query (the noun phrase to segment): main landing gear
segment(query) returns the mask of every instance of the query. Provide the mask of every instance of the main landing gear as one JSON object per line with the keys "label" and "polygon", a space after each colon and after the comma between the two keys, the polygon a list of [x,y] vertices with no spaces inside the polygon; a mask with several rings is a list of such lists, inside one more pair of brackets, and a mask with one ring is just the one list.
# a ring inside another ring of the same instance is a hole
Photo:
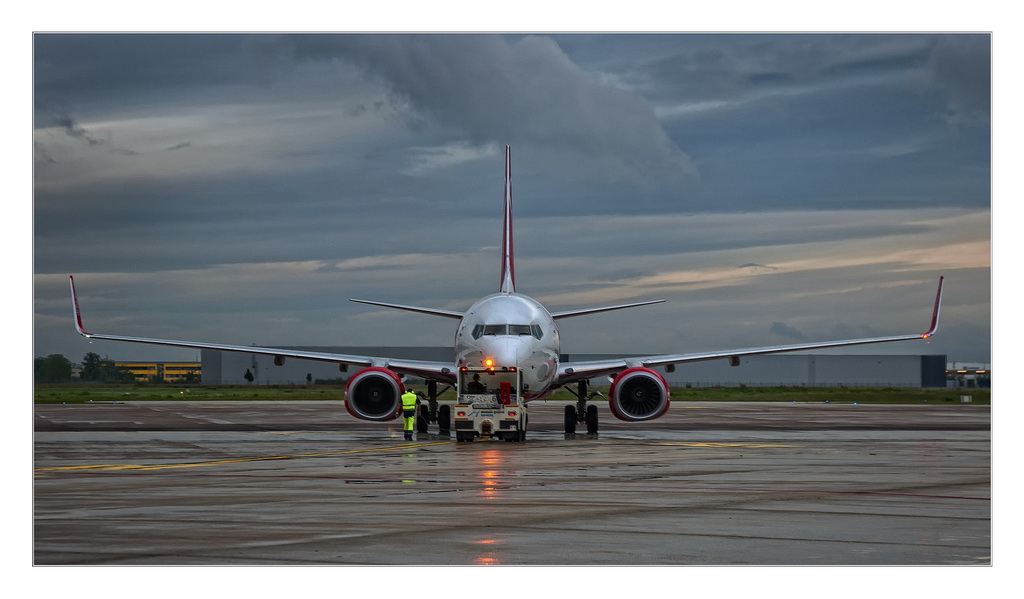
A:
{"label": "main landing gear", "polygon": [[598,411],[596,405],[587,405],[587,401],[596,396],[604,397],[598,392],[593,392],[588,395],[588,380],[582,380],[577,383],[577,390],[573,392],[572,388],[567,388],[578,400],[576,405],[565,405],[564,422],[564,430],[567,435],[576,433],[577,423],[586,425],[587,434],[594,435],[598,434]]}
{"label": "main landing gear", "polygon": [[417,404],[417,411],[416,426],[418,434],[428,434],[429,425],[436,423],[439,429],[439,434],[443,436],[450,436],[452,419],[451,414],[451,405],[439,405],[437,397],[449,390],[451,386],[446,387],[438,393],[436,381],[427,381],[427,405]]}

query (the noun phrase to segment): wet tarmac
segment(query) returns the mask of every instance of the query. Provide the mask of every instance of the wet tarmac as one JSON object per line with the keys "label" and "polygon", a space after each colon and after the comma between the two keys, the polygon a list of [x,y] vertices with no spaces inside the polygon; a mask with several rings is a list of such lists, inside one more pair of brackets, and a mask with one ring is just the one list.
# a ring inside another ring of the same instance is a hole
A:
{"label": "wet tarmac", "polygon": [[484,441],[463,444],[433,433],[405,443],[399,421],[382,424],[356,421],[335,402],[132,402],[34,407],[34,564],[415,565],[969,565],[991,563],[991,438],[989,406],[955,405],[874,406],[826,404],[676,403],[664,418],[645,424],[615,422],[603,405],[599,436],[562,434],[562,404],[532,404],[527,443]]}

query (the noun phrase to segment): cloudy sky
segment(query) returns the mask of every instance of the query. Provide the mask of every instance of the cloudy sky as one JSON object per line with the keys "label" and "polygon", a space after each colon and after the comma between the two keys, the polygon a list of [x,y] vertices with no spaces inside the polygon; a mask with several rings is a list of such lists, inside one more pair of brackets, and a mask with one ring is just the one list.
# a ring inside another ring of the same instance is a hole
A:
{"label": "cloudy sky", "polygon": [[656,298],[666,304],[561,321],[564,352],[684,352],[922,331],[926,328],[939,275],[948,277],[940,333],[928,344],[911,342],[862,348],[859,353],[937,353],[959,361],[990,362],[991,210],[990,36],[986,35],[867,34],[265,35],[36,35],[34,40],[33,354],[62,353],[77,362],[89,350],[116,359],[194,359],[195,351],[82,340],[73,330],[67,276],[75,275],[87,329],[105,333],[257,345],[448,345],[455,334],[453,321],[353,304],[351,297],[460,310],[498,287],[504,144],[512,145],[518,288],[554,310]]}

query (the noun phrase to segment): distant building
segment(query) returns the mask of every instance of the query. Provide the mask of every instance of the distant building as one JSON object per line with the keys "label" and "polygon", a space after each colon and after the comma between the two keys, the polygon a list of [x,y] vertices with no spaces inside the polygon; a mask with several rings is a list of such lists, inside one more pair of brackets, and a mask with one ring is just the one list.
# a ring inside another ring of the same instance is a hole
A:
{"label": "distant building", "polygon": [[950,387],[987,388],[991,387],[991,364],[973,363],[953,362],[947,364],[946,376]]}
{"label": "distant building", "polygon": [[[776,354],[740,358],[738,366],[731,366],[726,358],[658,368],[672,387],[746,386],[852,386],[947,387],[946,355],[830,355]],[[337,364],[289,358],[281,365],[275,365],[273,356],[203,350],[201,358],[204,384],[246,384],[245,372],[251,372],[255,384],[304,384],[308,381],[341,381],[358,371],[357,366],[341,367]],[[385,356],[435,361],[454,361],[453,349],[448,347],[294,347],[283,348],[355,355]],[[562,356],[562,360],[584,361],[626,356],[622,354],[572,354]],[[608,379],[597,376],[591,383],[600,386]]]}
{"label": "distant building", "polygon": [[715,360],[676,366],[676,373],[665,375],[671,380],[696,387],[716,386],[792,386],[825,387],[853,386],[866,387],[946,387],[946,355],[828,355],[776,354],[740,358],[738,366],[730,366],[728,360]]}
{"label": "distant building", "polygon": [[[275,365],[274,356],[205,350],[201,354],[203,382],[207,384],[249,384],[245,377],[247,371],[253,375],[253,384],[307,384],[307,382],[328,381],[341,382],[359,370],[358,366],[345,367],[335,363],[287,358],[282,365]],[[304,347],[284,347],[280,349],[297,349],[321,352],[380,356],[435,361],[454,361],[453,347]]]}
{"label": "distant building", "polygon": [[154,381],[162,381],[172,383],[195,382],[202,382],[202,362],[132,362],[115,362],[115,366],[129,370],[138,382]]}

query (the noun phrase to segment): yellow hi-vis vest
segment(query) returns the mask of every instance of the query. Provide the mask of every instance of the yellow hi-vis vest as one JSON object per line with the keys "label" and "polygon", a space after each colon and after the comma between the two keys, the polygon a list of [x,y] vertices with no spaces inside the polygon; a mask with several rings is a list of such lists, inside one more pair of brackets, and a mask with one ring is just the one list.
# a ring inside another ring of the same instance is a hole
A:
{"label": "yellow hi-vis vest", "polygon": [[417,395],[408,389],[401,397],[402,405],[404,410],[415,410],[416,405]]}

